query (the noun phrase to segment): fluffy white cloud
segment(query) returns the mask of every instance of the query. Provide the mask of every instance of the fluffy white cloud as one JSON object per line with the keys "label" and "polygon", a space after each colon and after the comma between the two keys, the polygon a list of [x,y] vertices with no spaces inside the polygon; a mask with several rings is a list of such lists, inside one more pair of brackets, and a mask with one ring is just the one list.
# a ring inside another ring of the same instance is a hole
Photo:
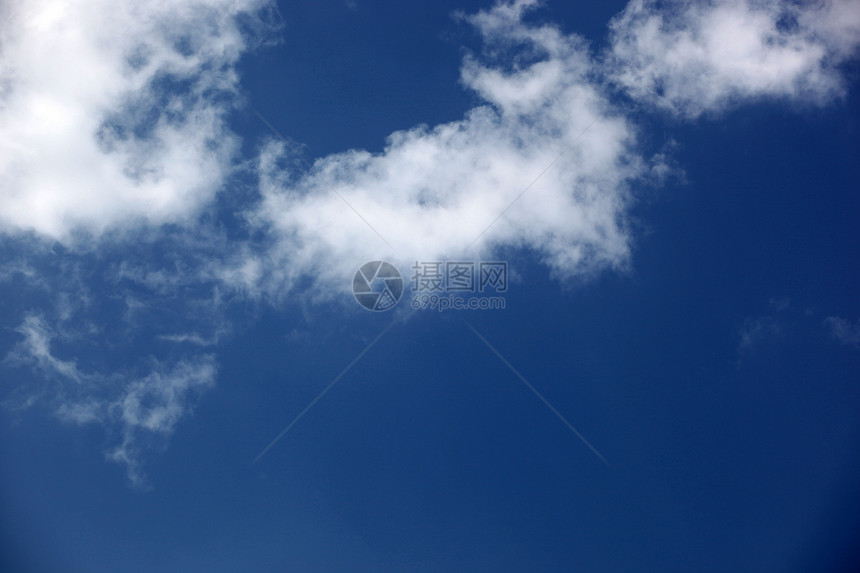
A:
{"label": "fluffy white cloud", "polygon": [[16,233],[29,231],[63,241],[139,222],[158,224],[183,220],[212,198],[229,171],[237,140],[224,123],[238,85],[234,66],[248,43],[240,30],[240,17],[252,18],[269,0],[161,0],[149,2],[106,0],[77,1],[49,0],[7,0],[0,4],[0,232]]}
{"label": "fluffy white cloud", "polygon": [[[602,87],[594,81],[594,63],[583,40],[552,27],[525,24],[521,16],[535,1],[504,3],[468,18],[484,37],[488,64],[473,55],[464,61],[461,81],[487,101],[460,120],[431,128],[422,126],[392,134],[382,154],[353,150],[319,159],[310,174],[294,175],[289,168],[289,150],[281,143],[268,144],[258,158],[262,201],[251,218],[268,232],[273,245],[257,261],[265,265],[246,268],[246,278],[260,281],[272,291],[288,289],[309,275],[326,286],[325,292],[347,287],[357,266],[378,256],[407,267],[417,260],[486,256],[502,247],[530,248],[561,277],[580,276],[606,267],[624,267],[630,252],[630,238],[624,222],[630,182],[646,173],[648,165],[638,154],[633,126],[611,106]],[[492,53],[516,54],[513,64],[506,58],[493,62]]]}
{"label": "fluffy white cloud", "polygon": [[847,87],[837,66],[856,54],[860,43],[860,0],[824,0],[817,2],[795,3],[778,0],[714,0],[707,2],[684,0],[632,0],[625,10],[611,22],[611,77],[635,99],[686,117],[694,117],[707,112],[715,112],[748,99],[774,97],[810,104],[821,104],[843,95]]}

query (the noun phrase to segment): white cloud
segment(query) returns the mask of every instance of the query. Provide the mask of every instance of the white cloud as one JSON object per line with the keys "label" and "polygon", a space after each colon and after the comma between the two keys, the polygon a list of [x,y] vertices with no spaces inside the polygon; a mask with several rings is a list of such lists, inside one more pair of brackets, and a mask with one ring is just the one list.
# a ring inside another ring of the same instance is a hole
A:
{"label": "white cloud", "polygon": [[[353,150],[319,159],[310,174],[291,173],[288,149],[281,143],[267,144],[259,156],[260,189],[264,198],[251,217],[273,242],[243,274],[249,281],[257,280],[272,292],[283,292],[311,275],[326,293],[347,287],[356,268],[369,259],[385,258],[406,268],[417,260],[486,255],[503,247],[530,248],[562,278],[586,275],[605,268],[624,268],[630,253],[630,238],[624,220],[630,197],[628,183],[648,172],[649,167],[639,155],[633,126],[611,106],[602,87],[593,80],[594,63],[583,40],[550,27],[525,24],[521,15],[536,2],[503,3],[467,19],[482,33],[489,53],[517,53],[513,66],[506,58],[488,63],[473,55],[465,59],[461,81],[487,102],[469,111],[462,120],[433,127],[421,126],[391,134],[382,153]],[[540,179],[497,222],[492,222],[540,175]],[[392,252],[376,232],[394,247]]]}
{"label": "white cloud", "polygon": [[254,16],[269,0],[163,0],[151,2],[104,0],[69,2],[57,0],[8,0],[0,4],[0,233],[30,232],[64,241],[142,222],[154,224],[182,221],[211,199],[229,171],[237,140],[224,123],[238,85],[234,66],[248,43],[240,30],[239,18]]}
{"label": "white cloud", "polygon": [[[215,383],[215,358],[182,354],[215,344],[233,330],[224,308],[243,294],[277,296],[300,291],[326,298],[348,289],[354,269],[369,259],[386,258],[405,271],[417,260],[489,257],[527,248],[563,279],[587,277],[604,269],[624,269],[629,262],[633,240],[626,221],[634,185],[660,181],[675,171],[670,144],[651,159],[644,158],[634,124],[614,100],[605,78],[612,76],[636,99],[688,116],[719,110],[743,98],[769,96],[820,103],[842,94],[846,88],[836,66],[857,52],[857,2],[830,2],[803,9],[763,2],[676,3],[684,9],[673,15],[651,2],[635,2],[613,23],[613,58],[596,59],[583,40],[551,26],[524,22],[536,0],[505,2],[465,19],[484,36],[485,53],[464,58],[461,82],[484,101],[458,121],[395,132],[381,154],[354,149],[318,159],[311,173],[295,169],[294,153],[285,142],[266,142],[256,159],[261,200],[246,207],[248,240],[235,242],[209,222],[163,230],[163,223],[191,220],[221,188],[231,168],[236,139],[224,122],[239,89],[234,66],[247,46],[238,21],[264,7],[268,0],[164,0],[149,2],[10,0],[0,4],[0,232],[15,236],[7,244],[25,255],[0,267],[0,281],[19,281],[40,292],[56,323],[35,312],[25,316],[17,330],[23,338],[9,357],[33,366],[50,382],[43,391],[31,391],[21,403],[47,402],[59,418],[74,424],[100,423],[110,430],[109,458],[124,464],[133,483],[146,484],[140,464],[146,450],[169,435],[190,408],[191,396]],[[110,344],[127,349],[157,343],[179,358],[121,367],[117,374],[104,374],[70,350]],[[101,241],[90,251],[58,248],[55,253],[25,233],[72,243],[77,237],[134,228],[136,241]],[[749,320],[740,333],[742,349],[783,330],[774,316]]]}
{"label": "white cloud", "polygon": [[159,339],[177,343],[186,343],[201,346],[213,346],[217,344],[218,340],[218,333],[210,337],[205,337],[197,333],[184,333],[182,334],[159,335]]}
{"label": "white cloud", "polygon": [[[858,45],[857,2],[835,1],[801,7],[769,0],[753,3],[731,0],[706,3],[633,1],[612,24],[610,54],[596,59],[582,39],[549,25],[532,25],[523,20],[538,0],[513,0],[463,19],[478,29],[486,46],[484,57],[467,55],[462,66],[461,82],[485,101],[459,121],[431,127],[421,126],[392,134],[383,153],[354,150],[318,159],[311,174],[297,174],[290,149],[278,142],[267,145],[258,158],[262,201],[250,217],[265,233],[271,247],[241,260],[244,270],[223,274],[239,286],[260,285],[270,293],[283,293],[314,276],[319,297],[347,288],[352,272],[367,259],[386,258],[406,269],[416,260],[486,256],[506,248],[531,250],[561,278],[582,277],[607,268],[621,269],[629,262],[632,238],[624,220],[632,199],[629,186],[659,182],[674,171],[672,156],[661,153],[646,161],[637,142],[635,126],[611,100],[607,79],[623,86],[635,99],[691,117],[756,97],[777,96],[808,103],[824,103],[844,93],[845,85],[837,66],[855,54]],[[528,192],[507,211],[512,202],[528,187]]]}
{"label": "white cloud", "polygon": [[783,335],[784,331],[783,327],[779,319],[775,316],[763,316],[745,320],[740,332],[739,350],[749,350],[767,340],[777,338]]}
{"label": "white cloud", "polygon": [[118,373],[109,375],[81,371],[75,361],[63,360],[53,354],[51,346],[57,335],[42,316],[30,314],[17,330],[24,338],[7,357],[7,361],[34,364],[52,383],[38,392],[34,387],[19,389],[26,397],[20,401],[22,408],[44,403],[62,421],[79,425],[94,423],[102,424],[115,443],[108,446],[107,458],[124,465],[130,482],[136,487],[147,488],[147,480],[142,468],[145,451],[162,446],[173,432],[178,422],[192,411],[193,396],[214,386],[217,370],[213,355],[204,355],[167,364],[151,359],[146,361],[147,374]]}
{"label": "white cloud", "polygon": [[27,260],[23,258],[18,259],[5,262],[0,265],[0,283],[11,282],[20,276],[29,286],[46,288],[45,281]]}
{"label": "white cloud", "polygon": [[791,330],[790,325],[793,321],[791,317],[793,313],[791,307],[792,299],[787,296],[769,298],[768,302],[769,312],[760,316],[747,318],[740,327],[738,349],[739,353],[748,354],[763,344],[782,338]]}
{"label": "white cloud", "polygon": [[57,374],[66,379],[79,383],[85,380],[85,375],[79,371],[75,362],[71,360],[64,360],[57,358],[51,353],[50,344],[54,334],[47,324],[43,317],[37,314],[28,314],[21,325],[15,330],[25,337],[10,355],[10,359],[17,362],[31,362],[47,375]]}
{"label": "white cloud", "polygon": [[860,347],[860,319],[853,325],[849,320],[835,316],[830,316],[825,319],[825,323],[829,329],[834,338],[842,344]]}
{"label": "white cloud", "polygon": [[632,0],[625,10],[611,22],[610,76],[635,99],[685,117],[695,117],[708,112],[716,112],[749,99],[772,97],[807,104],[820,105],[842,96],[847,88],[838,66],[857,53],[860,42],[860,0],[825,0],[818,2],[794,3],[777,0],[716,0],[705,2],[674,0],[659,2],[652,0]]}

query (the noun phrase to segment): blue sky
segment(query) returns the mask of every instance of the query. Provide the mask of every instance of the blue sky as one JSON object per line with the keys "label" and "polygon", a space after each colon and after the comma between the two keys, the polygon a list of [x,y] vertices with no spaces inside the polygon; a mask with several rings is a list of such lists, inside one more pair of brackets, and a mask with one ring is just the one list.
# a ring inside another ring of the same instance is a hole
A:
{"label": "blue sky", "polygon": [[[0,496],[0,569],[11,571],[850,571],[858,561],[860,459],[860,235],[860,97],[857,92],[860,3],[850,0],[800,4],[765,1],[564,3],[449,1],[424,5],[334,1],[274,4],[268,0],[69,4],[14,0],[0,8]],[[419,261],[507,262],[508,289],[468,295],[502,299],[498,310],[413,309],[412,266]],[[379,259],[397,266],[407,287],[395,308],[377,313],[362,309],[352,292],[355,269]]]}

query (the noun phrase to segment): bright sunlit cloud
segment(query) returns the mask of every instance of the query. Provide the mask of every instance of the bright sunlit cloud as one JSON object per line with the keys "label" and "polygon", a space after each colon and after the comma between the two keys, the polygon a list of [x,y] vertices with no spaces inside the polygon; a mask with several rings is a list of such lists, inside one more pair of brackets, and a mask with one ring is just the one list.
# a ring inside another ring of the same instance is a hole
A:
{"label": "bright sunlit cloud", "polygon": [[810,105],[825,104],[844,95],[847,87],[839,66],[856,54],[860,43],[860,3],[856,0],[835,0],[802,4],[771,0],[752,2],[744,0],[719,0],[715,2],[634,0],[611,23],[610,77],[635,100],[689,118],[739,105],[752,100],[772,98]]}
{"label": "bright sunlit cloud", "polygon": [[65,242],[130,225],[182,222],[213,198],[229,172],[238,140],[225,123],[239,86],[235,66],[250,40],[241,31],[239,18],[253,19],[268,0],[210,0],[142,2],[63,2],[48,0],[9,0],[0,9],[0,232],[15,234],[26,232]]}

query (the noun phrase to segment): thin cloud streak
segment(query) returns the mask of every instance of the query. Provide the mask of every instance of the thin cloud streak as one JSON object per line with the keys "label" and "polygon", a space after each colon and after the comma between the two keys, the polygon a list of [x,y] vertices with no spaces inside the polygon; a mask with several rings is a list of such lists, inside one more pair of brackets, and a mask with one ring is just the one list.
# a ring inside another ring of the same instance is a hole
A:
{"label": "thin cloud streak", "polygon": [[[106,458],[122,465],[132,487],[145,490],[150,488],[143,468],[144,460],[149,452],[163,447],[181,420],[193,410],[193,398],[214,386],[217,370],[216,358],[208,353],[170,363],[149,359],[144,366],[148,372],[144,375],[132,370],[107,374],[83,371],[75,362],[57,358],[51,348],[56,332],[42,316],[29,314],[17,330],[25,338],[6,356],[6,362],[21,365],[34,364],[51,383],[40,389],[22,389],[23,396],[17,409],[31,408],[40,403],[61,421],[77,425],[99,424],[104,427],[108,438]],[[114,438],[117,434],[121,437],[118,444]]]}

